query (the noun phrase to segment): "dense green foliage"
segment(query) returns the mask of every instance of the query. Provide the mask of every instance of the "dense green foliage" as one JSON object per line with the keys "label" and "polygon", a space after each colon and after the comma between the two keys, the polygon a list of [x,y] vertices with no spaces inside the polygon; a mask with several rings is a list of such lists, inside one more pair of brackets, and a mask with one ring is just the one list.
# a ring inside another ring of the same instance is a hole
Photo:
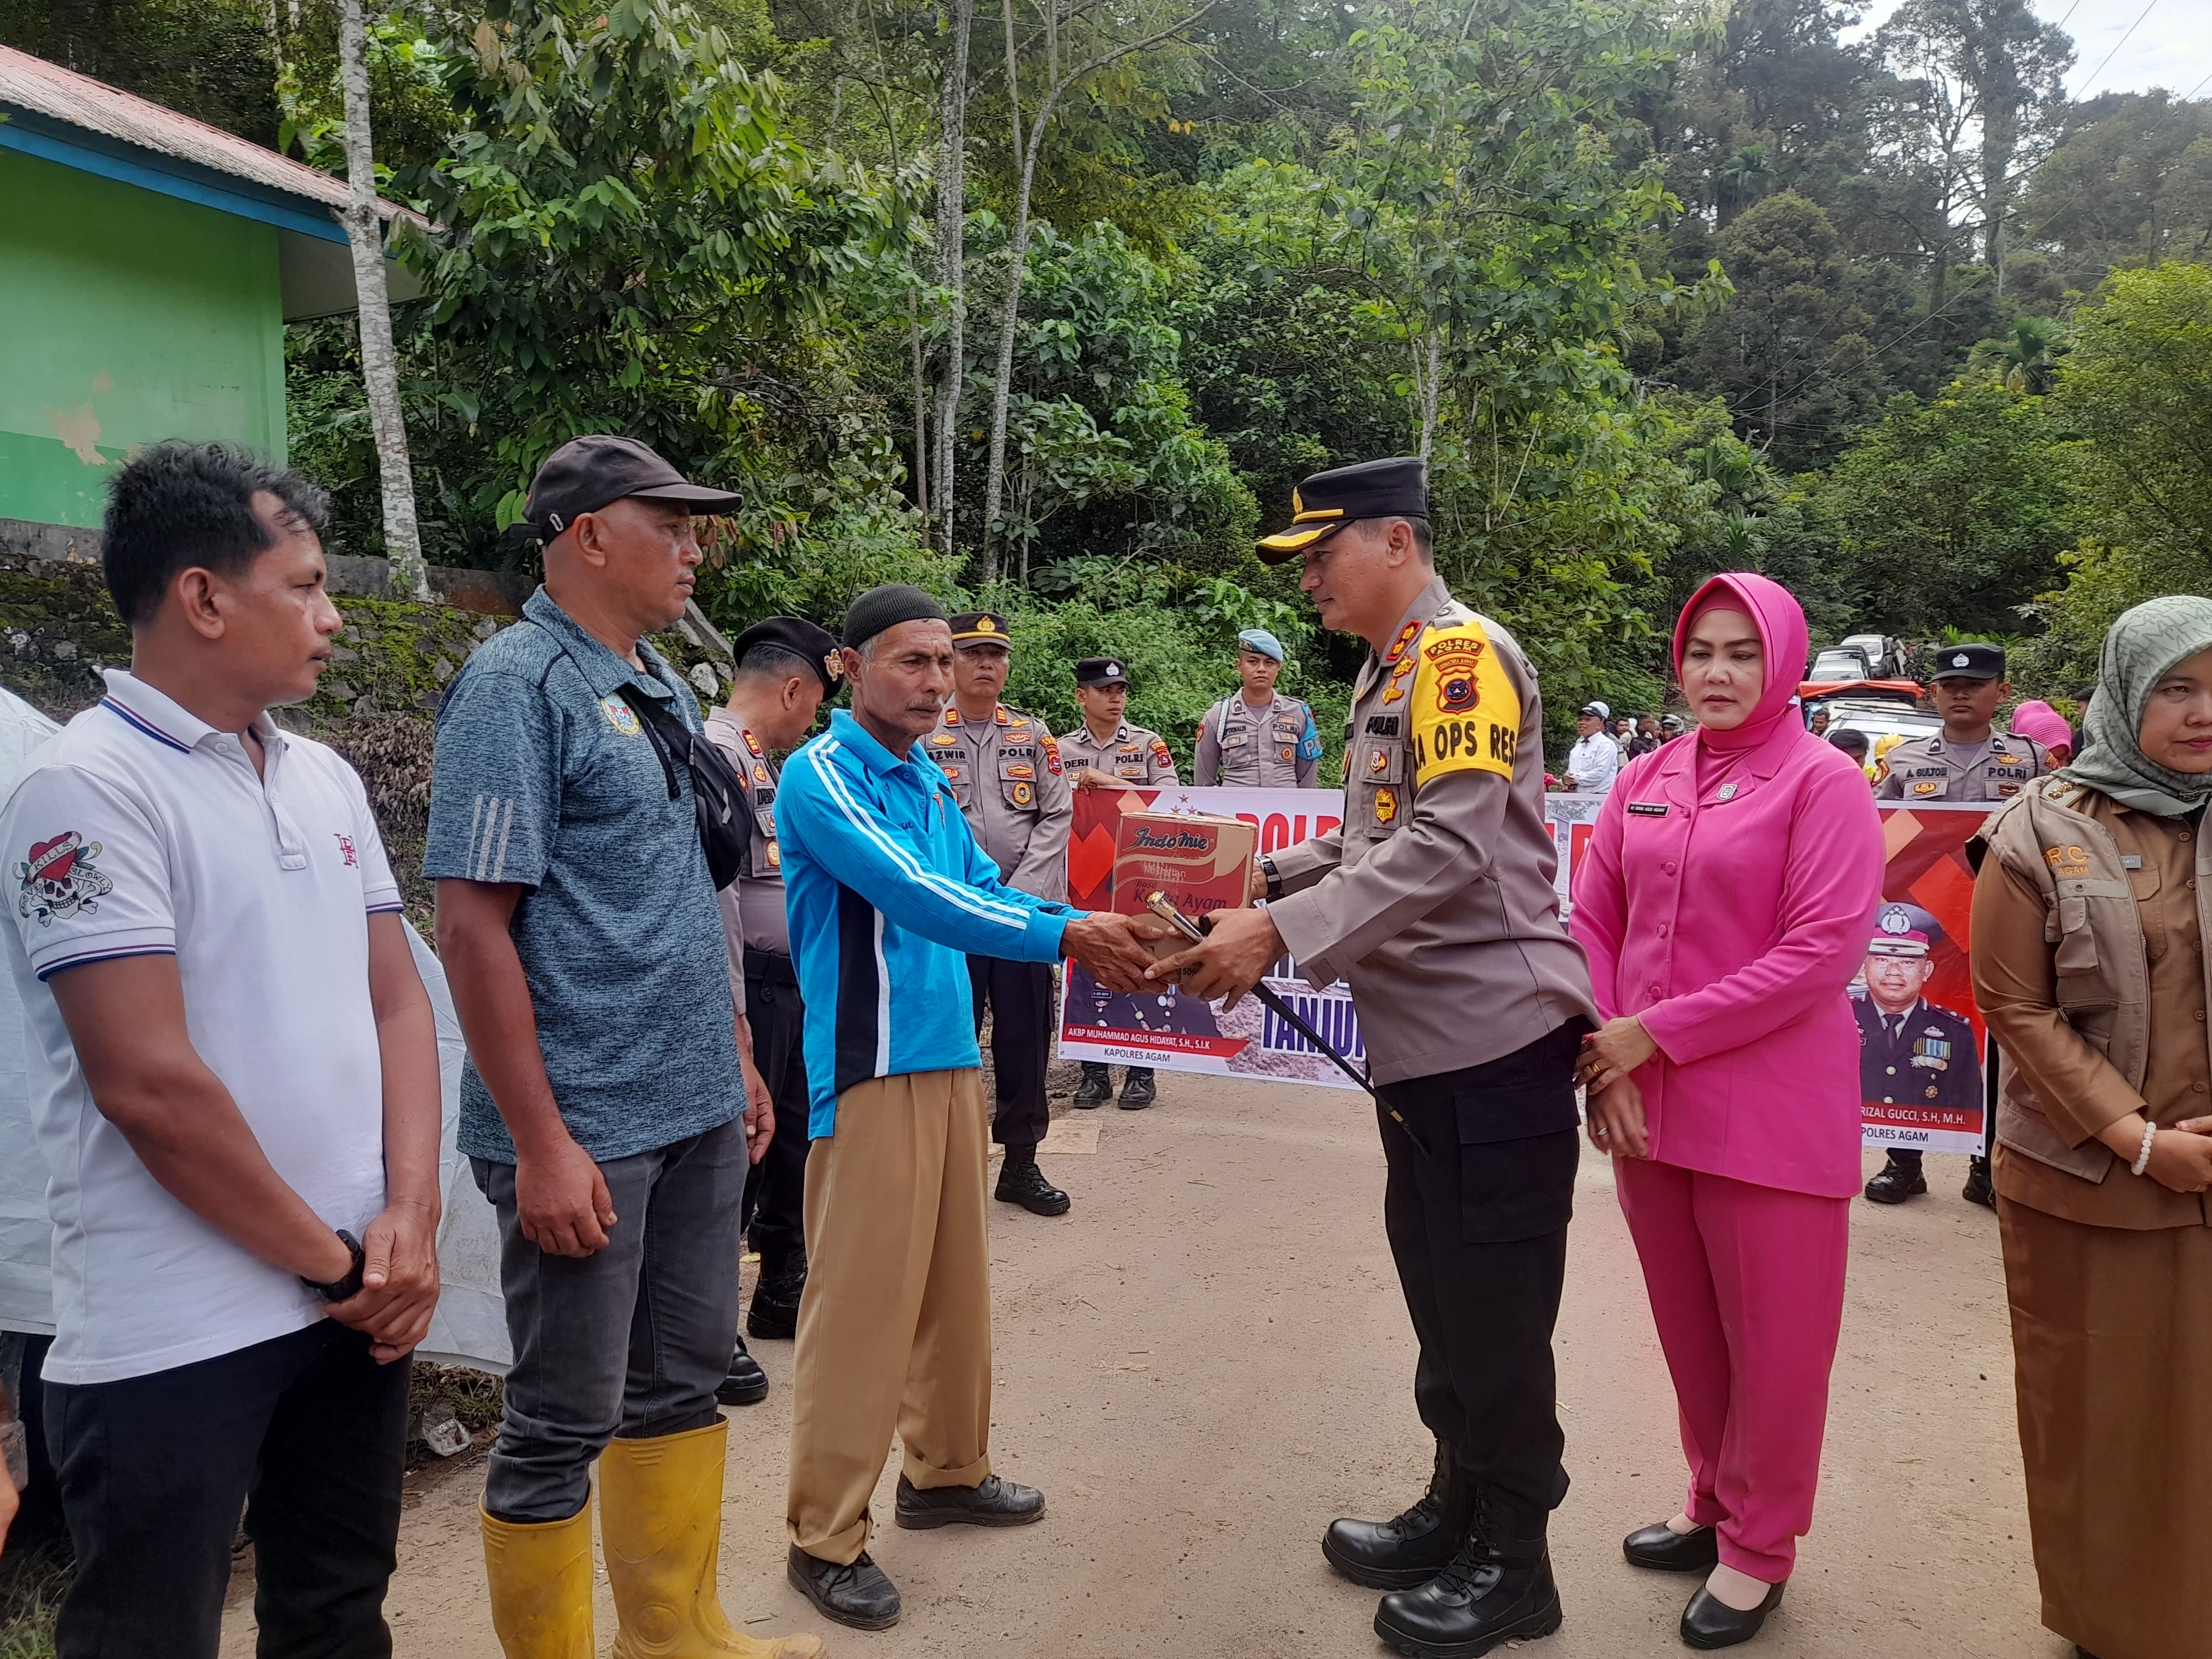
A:
{"label": "dense green foliage", "polygon": [[[1249,552],[1305,472],[1392,452],[1431,459],[1440,563],[1459,592],[1511,625],[1538,659],[1555,720],[1590,694],[1637,708],[1657,700],[1671,608],[1712,569],[1753,565],[1799,591],[1821,639],[1849,631],[2033,635],[2028,671],[2059,696],[2076,688],[2104,622],[2131,598],[2212,576],[2212,397],[2202,368],[2211,317],[2212,104],[2153,93],[2065,100],[2071,43],[2018,0],[1911,0],[1856,43],[1832,0],[1138,0],[1106,12],[1064,0],[501,0],[466,12],[405,0],[376,17],[369,46],[386,186],[440,226],[404,249],[429,292],[398,318],[418,494],[433,560],[489,564],[529,556],[501,535],[538,459],[574,432],[627,430],[748,499],[714,533],[702,600],[726,624],[779,607],[834,622],[856,587],[893,576],[1005,608],[1017,621],[1016,700],[1072,721],[1063,659],[1110,648],[1133,663],[1136,716],[1186,746],[1197,713],[1223,689],[1235,627],[1261,618],[1297,639],[1300,692],[1339,706],[1358,652],[1310,634],[1293,579]],[[0,37],[332,167],[338,112],[331,1],[0,0]],[[379,545],[376,471],[349,323],[295,327],[289,369],[295,457],[337,492],[337,540],[352,551]],[[945,78],[969,27],[959,268],[938,216]],[[1006,486],[988,554],[981,536],[994,403],[1004,398]],[[999,372],[1014,248],[1026,234],[1019,302]]]}

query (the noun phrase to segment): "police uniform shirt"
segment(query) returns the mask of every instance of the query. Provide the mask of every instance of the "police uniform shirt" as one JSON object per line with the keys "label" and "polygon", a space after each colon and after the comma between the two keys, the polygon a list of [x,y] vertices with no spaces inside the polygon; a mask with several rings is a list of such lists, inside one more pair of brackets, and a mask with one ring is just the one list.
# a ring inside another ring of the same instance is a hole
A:
{"label": "police uniform shirt", "polygon": [[1901,1015],[1887,1014],[1866,996],[1855,996],[1852,1002],[1862,1042],[1862,1098],[1893,1105],[1979,1111],[1984,1104],[1977,1039],[1970,1024],[1959,1015],[1920,1000]]}
{"label": "police uniform shirt", "polygon": [[1269,908],[1302,975],[1317,988],[1342,977],[1352,988],[1375,1080],[1389,1084],[1471,1066],[1509,1054],[1577,1016],[1598,1023],[1585,957],[1560,926],[1554,883],[1557,854],[1553,832],[1545,818],[1541,704],[1534,670],[1508,631],[1458,603],[1437,577],[1415,599],[1387,652],[1370,654],[1356,688],[1347,734],[1345,823],[1274,856],[1285,896]]}
{"label": "police uniform shirt", "polygon": [[930,758],[944,771],[975,837],[1008,884],[1037,897],[1060,902],[1066,899],[1066,857],[1073,816],[1072,795],[1057,743],[1036,720],[1000,704],[990,720],[966,720],[949,704],[924,745]]}
{"label": "police uniform shirt", "polygon": [[708,714],[703,732],[722,752],[744,784],[746,803],[752,819],[748,848],[736,880],[717,895],[723,923],[729,976],[738,1013],[747,1012],[743,954],[745,948],[787,957],[790,954],[781,856],[773,814],[778,775],[759,740],[723,708]]}
{"label": "police uniform shirt", "polygon": [[2008,799],[2044,772],[2047,756],[2044,746],[2027,738],[1996,732],[1963,757],[1940,730],[1926,738],[1909,739],[1893,747],[1888,754],[1889,774],[1877,789],[1877,799],[1911,803],[1935,801],[1984,802]]}
{"label": "police uniform shirt", "polygon": [[1091,768],[1121,781],[1139,785],[1179,782],[1173,757],[1164,739],[1156,733],[1123,721],[1103,744],[1094,738],[1085,723],[1058,738],[1062,761],[1070,769]]}
{"label": "police uniform shirt", "polygon": [[1322,748],[1310,707],[1300,700],[1275,695],[1266,707],[1253,708],[1240,692],[1222,700],[1207,711],[1198,727],[1194,776],[1197,787],[1220,785],[1259,787],[1313,787]]}

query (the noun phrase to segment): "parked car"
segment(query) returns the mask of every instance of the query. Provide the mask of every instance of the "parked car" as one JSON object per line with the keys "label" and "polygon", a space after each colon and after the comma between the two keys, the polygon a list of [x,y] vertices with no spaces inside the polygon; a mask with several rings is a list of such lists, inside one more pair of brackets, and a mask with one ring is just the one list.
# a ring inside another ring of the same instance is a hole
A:
{"label": "parked car", "polygon": [[1874,634],[1863,634],[1848,636],[1838,641],[1838,649],[1856,649],[1867,663],[1867,678],[1878,679],[1904,678],[1905,651],[1902,641],[1893,637]]}
{"label": "parked car", "polygon": [[1814,682],[1863,680],[1875,678],[1870,662],[1854,647],[1837,647],[1820,650],[1814,659],[1807,678]]}

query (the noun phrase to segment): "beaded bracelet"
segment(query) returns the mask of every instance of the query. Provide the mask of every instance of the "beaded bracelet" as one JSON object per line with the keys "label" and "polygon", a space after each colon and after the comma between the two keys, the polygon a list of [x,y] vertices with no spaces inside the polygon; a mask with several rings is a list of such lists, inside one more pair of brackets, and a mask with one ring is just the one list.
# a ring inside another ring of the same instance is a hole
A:
{"label": "beaded bracelet", "polygon": [[2154,1121],[2146,1123],[2138,1155],[2130,1167],[2131,1174],[2140,1176],[2145,1173],[2150,1156],[2157,1127]]}

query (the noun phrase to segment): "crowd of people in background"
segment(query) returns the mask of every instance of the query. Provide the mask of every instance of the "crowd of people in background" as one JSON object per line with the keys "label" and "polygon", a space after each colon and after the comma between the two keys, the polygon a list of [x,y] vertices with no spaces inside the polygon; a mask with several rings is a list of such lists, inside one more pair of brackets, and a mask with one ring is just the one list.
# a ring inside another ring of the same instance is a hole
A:
{"label": "crowd of people in background", "polygon": [[[904,1446],[891,1516],[901,1528],[1032,1524],[1047,1499],[993,1466],[988,1197],[1050,1218],[1072,1204],[1036,1168],[1055,963],[1118,997],[1238,1000],[1286,957],[1316,988],[1347,982],[1362,1024],[1386,1172],[1382,1221],[1419,1346],[1413,1401],[1436,1446],[1428,1489],[1393,1518],[1334,1520],[1321,1547],[1335,1572],[1376,1591],[1376,1632],[1415,1659],[1463,1659],[1560,1628],[1548,1522],[1569,1488],[1553,1351],[1582,1137],[1608,1158],[1667,1363],[1687,1474],[1680,1509],[1625,1534],[1627,1565],[1697,1576],[1678,1633],[1698,1650],[1753,1641],[1782,1601],[1814,1510],[1869,1079],[1920,1066],[1974,1094],[1981,1080],[1923,997],[1940,922],[1883,892],[1883,802],[1980,805],[1969,952],[1975,995],[2004,1063],[1992,1146],[1965,1194],[1997,1212],[2041,1616],[2086,1659],[2198,1659],[2212,1587],[2173,1547],[2212,1525],[2201,1397],[2212,1381],[2212,1073],[2203,950],[2212,926],[2212,600],[2169,597],[2130,610],[2108,634],[2082,740],[2040,703],[1996,724],[2009,690],[1997,646],[1942,647],[1928,690],[1941,729],[1869,750],[1797,695],[1808,625],[1787,589],[1750,572],[1711,577],[1676,619],[1672,664],[1693,724],[1583,705],[1565,785],[1603,798],[1561,927],[1535,670],[1510,631],[1455,600],[1436,568],[1425,464],[1399,457],[1308,477],[1261,557],[1296,562],[1322,624],[1364,641],[1336,827],[1255,860],[1249,905],[1163,960],[1164,926],[1066,902],[1072,792],[1174,782],[1173,753],[1127,716],[1128,669],[1112,656],[1073,664],[1083,724],[1060,737],[1000,701],[1012,647],[1007,618],[893,584],[856,596],[838,631],[775,617],[740,635],[727,703],[708,714],[650,637],[683,614],[702,556],[691,518],[738,506],[627,438],[566,444],[536,475],[520,528],[544,544],[544,584],[450,683],[439,714],[424,871],[438,884],[438,947],[467,1047],[457,1142],[495,1218],[512,1363],[480,1512],[489,1617],[508,1659],[581,1659],[594,1652],[595,1532],[619,1626],[614,1650],[812,1659],[817,1638],[742,1634],[719,1595],[727,1417],[769,1386],[739,1334],[741,1235],[761,1250],[750,1332],[795,1340],[785,1576],[825,1620],[878,1631],[902,1617],[869,1505],[894,1433]],[[321,493],[232,450],[177,445],[142,451],[117,471],[102,556],[134,660],[30,765],[0,813],[21,893],[5,945],[29,1024],[32,1113],[49,1170],[58,1336],[46,1364],[47,1433],[78,1567],[57,1635],[61,1659],[212,1658],[239,1516],[257,1548],[260,1653],[388,1655],[410,1355],[438,1297],[440,1086],[434,1020],[374,817],[352,769],[265,711],[311,696],[342,622],[324,591]],[[1322,747],[1310,706],[1277,693],[1283,646],[1253,629],[1197,738],[1206,781],[1312,787]],[[1916,1158],[1894,1152],[1863,1194],[1894,1204],[1926,1189]],[[996,1099],[985,1101],[978,1036],[993,1027]]]}

